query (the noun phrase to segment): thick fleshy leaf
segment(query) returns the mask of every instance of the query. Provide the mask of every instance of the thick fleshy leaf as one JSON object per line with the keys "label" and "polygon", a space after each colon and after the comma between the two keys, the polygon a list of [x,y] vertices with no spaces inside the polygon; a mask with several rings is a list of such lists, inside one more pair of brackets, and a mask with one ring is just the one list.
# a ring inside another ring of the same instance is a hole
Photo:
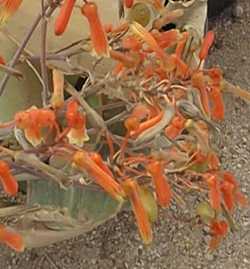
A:
{"label": "thick fleshy leaf", "polygon": [[[54,183],[46,180],[36,180],[28,182],[28,188],[27,207],[37,209],[24,212],[26,218],[18,218],[13,228],[24,237],[25,248],[45,246],[62,240],[71,238],[89,231],[113,217],[121,210],[122,204],[117,202],[99,188],[96,186],[69,187],[67,190],[63,190]],[[39,205],[38,209],[35,207]]]}

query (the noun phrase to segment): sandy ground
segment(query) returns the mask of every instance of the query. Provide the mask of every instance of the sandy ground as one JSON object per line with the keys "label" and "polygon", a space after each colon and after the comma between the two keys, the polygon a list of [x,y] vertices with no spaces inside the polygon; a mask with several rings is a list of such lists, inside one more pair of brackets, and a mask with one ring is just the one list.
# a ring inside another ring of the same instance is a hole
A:
{"label": "sandy ground", "polygon": [[[189,212],[178,211],[174,206],[170,209],[162,212],[158,222],[154,229],[155,240],[150,247],[144,247],[139,238],[133,217],[130,213],[122,213],[116,218],[108,222],[92,232],[78,238],[44,248],[32,250],[28,250],[21,254],[17,254],[0,245],[0,268],[13,269],[17,268],[22,269],[38,269],[42,268],[51,269],[59,269],[68,268],[72,269],[119,268],[157,268],[180,269],[216,268],[239,269],[250,268],[250,209],[238,211],[235,217],[241,229],[235,234],[230,234],[217,251],[209,253],[207,249],[207,244],[209,237],[206,232],[195,226],[189,221],[182,220],[190,218]],[[215,30],[217,34],[217,40],[210,57],[209,65],[216,64],[222,67],[228,80],[245,88],[250,88],[250,0],[240,0],[239,2],[244,11],[243,15],[237,19],[233,18],[230,10],[226,10],[216,21],[211,22],[209,27]],[[219,147],[219,151],[225,168],[233,171],[241,182],[242,190],[249,195],[250,187],[250,105],[229,95],[225,96],[226,104],[226,119],[222,125],[222,141]]]}

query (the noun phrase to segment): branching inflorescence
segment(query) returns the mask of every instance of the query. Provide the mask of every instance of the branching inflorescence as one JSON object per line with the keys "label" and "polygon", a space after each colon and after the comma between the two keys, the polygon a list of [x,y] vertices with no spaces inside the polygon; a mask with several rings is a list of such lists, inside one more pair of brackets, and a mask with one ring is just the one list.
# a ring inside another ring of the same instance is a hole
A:
{"label": "branching inflorescence", "polygon": [[[174,202],[178,203],[191,190],[195,191],[203,201],[203,207],[199,205],[197,210],[200,220],[206,219],[205,224],[210,227],[212,238],[210,244],[211,249],[215,249],[231,227],[228,217],[238,205],[243,206],[247,205],[247,198],[240,192],[239,183],[231,173],[222,169],[219,159],[211,144],[211,137],[219,134],[214,122],[218,122],[224,119],[224,106],[222,92],[224,81],[220,68],[202,69],[203,64],[214,41],[214,32],[208,32],[201,44],[198,55],[200,62],[195,68],[183,57],[189,34],[176,29],[163,32],[159,30],[161,21],[156,21],[155,26],[150,31],[138,23],[125,21],[117,26],[103,24],[98,12],[98,5],[90,1],[83,1],[80,11],[89,25],[90,39],[84,41],[90,52],[101,61],[104,56],[111,59],[117,64],[107,76],[86,83],[84,91],[78,92],[66,81],[62,70],[52,70],[53,80],[50,104],[42,108],[33,107],[16,113],[12,122],[1,124],[1,128],[8,128],[22,132],[22,138],[18,137],[19,149],[15,151],[1,145],[0,178],[4,191],[9,195],[16,195],[18,190],[17,182],[11,172],[12,163],[21,168],[30,167],[29,159],[19,162],[17,156],[21,153],[25,156],[31,155],[36,157],[37,166],[44,175],[48,174],[49,165],[43,165],[42,156],[50,157],[59,153],[71,164],[76,173],[86,176],[120,203],[129,200],[143,241],[147,244],[152,241],[151,216],[148,203],[153,203],[145,198],[145,189],[160,207],[167,208]],[[70,22],[70,17],[74,15],[75,1],[66,0],[59,7],[60,11],[55,24],[55,35],[62,35]],[[0,232],[0,240],[19,252],[25,248],[19,235],[3,227]],[[21,1],[0,1],[1,20],[5,20],[7,15],[19,7]],[[160,1],[144,1],[155,6],[159,12],[164,23],[170,18],[182,15],[182,11],[165,13]],[[66,183],[54,169],[49,171],[61,186],[66,188],[72,184],[74,180],[65,170]],[[100,98],[101,102],[98,107],[91,107],[86,101],[86,96]],[[125,8],[131,8],[134,1],[123,1]],[[65,91],[72,95],[66,99]]]}

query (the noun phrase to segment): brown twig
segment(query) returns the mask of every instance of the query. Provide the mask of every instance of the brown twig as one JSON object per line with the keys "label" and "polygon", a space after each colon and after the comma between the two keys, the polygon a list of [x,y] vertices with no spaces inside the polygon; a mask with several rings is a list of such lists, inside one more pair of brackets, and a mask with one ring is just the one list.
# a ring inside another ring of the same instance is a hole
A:
{"label": "brown twig", "polygon": [[46,64],[46,60],[47,42],[47,22],[45,5],[44,0],[41,0],[42,17],[41,28],[41,55],[40,60],[41,70],[41,74],[43,81],[42,101],[44,107],[47,106],[49,98],[49,90],[48,73]]}
{"label": "brown twig", "polygon": [[[42,15],[43,14],[39,13],[28,31],[25,36],[23,40],[13,57],[8,66],[8,67],[12,68],[18,63],[19,59],[22,54],[23,51],[27,45],[34,32],[38,26],[41,21],[42,17]],[[3,78],[0,84],[0,96],[3,94],[6,86],[10,77],[11,76],[7,73],[6,73]],[[57,5],[55,5],[51,7],[49,5],[45,5],[44,10],[45,8],[46,16],[49,17],[50,17],[54,11],[56,9]]]}
{"label": "brown twig", "polygon": [[5,65],[0,64],[0,71],[6,72],[8,74],[12,76],[14,76],[18,78],[23,78],[23,74],[19,71],[16,69],[9,67]]}

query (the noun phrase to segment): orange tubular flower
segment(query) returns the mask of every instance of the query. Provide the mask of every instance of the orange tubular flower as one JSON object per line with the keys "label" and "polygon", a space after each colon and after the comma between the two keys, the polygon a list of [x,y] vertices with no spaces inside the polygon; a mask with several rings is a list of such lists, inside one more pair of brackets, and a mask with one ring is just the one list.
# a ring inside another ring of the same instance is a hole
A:
{"label": "orange tubular flower", "polygon": [[182,58],[176,57],[176,77],[179,77],[185,79],[188,75],[190,72],[190,70],[187,64],[182,60],[180,59]]}
{"label": "orange tubular flower", "polygon": [[0,25],[6,21],[11,15],[15,13],[21,4],[22,2],[22,0],[0,0]]}
{"label": "orange tubular flower", "polygon": [[82,13],[87,19],[89,24],[90,30],[90,34],[93,47],[95,52],[97,56],[109,56],[109,48],[107,36],[104,28],[100,20],[96,4],[92,2],[88,2],[83,5],[81,9]]}
{"label": "orange tubular flower", "polygon": [[44,138],[42,135],[42,129],[47,128],[49,129],[49,133],[55,127],[58,132],[58,126],[56,122],[56,116],[54,111],[47,109],[42,109],[32,108],[30,109],[25,111],[21,111],[15,114],[15,123],[17,128],[20,128],[24,130],[25,136],[30,143],[34,146],[38,145],[42,142]]}
{"label": "orange tubular flower", "polygon": [[228,224],[224,221],[216,221],[216,220],[211,223],[210,228],[212,236],[212,238],[209,244],[209,249],[212,250],[216,249],[220,243],[223,238],[224,237],[225,237],[228,232]]}
{"label": "orange tubular flower", "polygon": [[155,40],[157,40],[160,47],[164,49],[174,45],[175,44],[176,44],[180,35],[179,31],[174,29],[175,30],[170,30],[168,31],[155,34],[152,35],[157,39]]}
{"label": "orange tubular flower", "polygon": [[0,57],[0,65],[5,65],[6,63],[3,57],[1,55]]}
{"label": "orange tubular flower", "polygon": [[136,67],[137,63],[137,60],[131,57],[132,56],[118,51],[112,50],[110,50],[110,57],[113,59],[118,61],[122,63],[124,67],[131,68]]}
{"label": "orange tubular flower", "polygon": [[219,87],[213,86],[209,92],[208,91],[209,98],[212,104],[211,109],[211,115],[214,120],[223,120],[224,118],[225,111],[223,99],[221,91]]}
{"label": "orange tubular flower", "polygon": [[71,15],[73,10],[74,6],[76,0],[65,0],[62,5],[60,12],[56,20],[55,25],[55,33],[56,35],[60,35],[63,34],[67,26]]}
{"label": "orange tubular flower", "polygon": [[130,137],[130,133],[134,131],[139,128],[140,122],[140,121],[137,117],[133,116],[131,116],[125,120],[124,124],[127,131],[122,144],[120,150],[120,154],[122,159],[124,157],[124,153],[127,146],[129,137]]}
{"label": "orange tubular flower", "polygon": [[234,207],[237,202],[240,206],[246,206],[248,205],[248,201],[246,197],[243,195],[239,189],[239,184],[233,174],[229,172],[225,171],[222,175],[223,179],[224,180],[222,184],[221,189],[225,203],[229,210],[233,210]]}
{"label": "orange tubular flower", "polygon": [[120,202],[122,202],[124,197],[125,197],[125,194],[122,188],[119,184],[120,183],[116,182],[114,178],[107,173],[93,160],[92,159],[89,153],[85,151],[79,151],[74,154],[73,158],[73,162],[76,166],[78,168],[83,171],[88,173],[94,180],[100,186],[115,199]]}
{"label": "orange tubular flower", "polygon": [[192,76],[192,86],[198,89],[200,93],[200,96],[202,104],[204,111],[207,115],[210,115],[210,111],[209,100],[208,93],[206,87],[206,82],[204,74],[201,72],[195,72]]}
{"label": "orange tubular flower", "polygon": [[110,169],[109,168],[104,162],[100,154],[99,154],[95,152],[91,152],[90,155],[91,159],[106,173],[112,177],[113,177],[113,175]]}
{"label": "orange tubular flower", "polygon": [[10,169],[7,163],[1,160],[0,161],[0,180],[4,190],[7,194],[11,196],[15,196],[17,194],[18,190],[18,184],[16,180],[12,174],[11,175]]}
{"label": "orange tubular flower", "polygon": [[140,234],[145,244],[148,244],[152,242],[152,232],[149,217],[146,212],[139,194],[139,186],[136,182],[131,179],[126,179],[122,184],[126,194],[127,194],[130,200],[132,207],[137,223]]}
{"label": "orange tubular flower", "polygon": [[134,0],[123,0],[123,3],[126,8],[131,8],[133,6]]}
{"label": "orange tubular flower", "polygon": [[52,70],[53,82],[53,92],[51,100],[51,104],[54,109],[56,109],[61,108],[64,104],[64,74],[60,71],[56,69],[54,69]]}
{"label": "orange tubular flower", "polygon": [[130,26],[131,29],[133,33],[142,39],[156,54],[158,58],[162,60],[166,59],[166,55],[164,51],[158,44],[156,40],[150,32],[149,32],[142,26],[138,23],[137,22],[133,22]]}
{"label": "orange tubular flower", "polygon": [[171,139],[175,139],[177,136],[181,134],[185,127],[185,125],[186,119],[178,115],[179,116],[175,116],[170,125],[165,128],[164,132],[167,137]]}
{"label": "orange tubular flower", "polygon": [[147,168],[146,168],[150,175],[151,175],[155,186],[157,198],[159,205],[163,207],[167,207],[170,205],[171,197],[172,199],[172,194],[170,186],[165,175],[164,174],[164,170],[163,163],[155,160],[148,164]]}
{"label": "orange tubular flower", "polygon": [[209,198],[211,206],[216,210],[218,210],[221,208],[221,204],[222,200],[220,186],[219,178],[212,174],[205,174],[204,177],[205,178],[209,188]]}
{"label": "orange tubular flower", "polygon": [[215,32],[209,31],[204,38],[201,48],[200,52],[199,53],[199,57],[201,61],[205,59],[207,57],[209,50],[212,45],[214,41],[215,36],[214,33]]}
{"label": "orange tubular flower", "polygon": [[138,137],[141,133],[148,129],[152,127],[159,122],[162,118],[164,114],[164,112],[163,111],[159,111],[158,115],[143,122],[139,124],[138,128],[134,130],[131,130],[130,135],[130,136],[134,138]]}
{"label": "orange tubular flower", "polygon": [[122,39],[122,46],[123,48],[135,51],[137,51],[137,52],[141,50],[142,46],[141,42],[135,37],[133,36],[127,36]]}
{"label": "orange tubular flower", "polygon": [[86,131],[86,119],[85,114],[81,113],[79,110],[79,106],[77,102],[78,101],[72,100],[74,101],[70,101],[67,105],[66,117],[68,126],[68,131],[67,138],[68,136],[70,144],[75,144],[79,146],[83,146],[84,142],[89,140],[89,138]]}
{"label": "orange tubular flower", "polygon": [[8,228],[7,229],[4,225],[0,224],[0,241],[8,246],[12,249],[18,252],[20,252],[24,251],[25,245],[24,247],[24,243],[22,237],[17,233]]}
{"label": "orange tubular flower", "polygon": [[123,63],[119,62],[115,65],[115,66],[112,71],[112,75],[114,76],[118,76],[122,74],[125,70],[125,67]]}

